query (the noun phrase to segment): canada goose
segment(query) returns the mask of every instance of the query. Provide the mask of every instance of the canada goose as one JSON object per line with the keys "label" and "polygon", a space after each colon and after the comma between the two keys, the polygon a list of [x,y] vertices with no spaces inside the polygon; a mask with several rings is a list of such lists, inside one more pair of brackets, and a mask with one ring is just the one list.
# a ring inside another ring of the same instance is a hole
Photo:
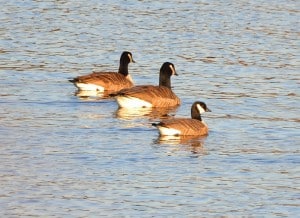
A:
{"label": "canada goose", "polygon": [[204,102],[203,102],[198,101],[194,102],[191,108],[191,118],[176,118],[162,121],[159,123],[153,123],[152,125],[158,128],[160,135],[178,135],[176,136],[185,135],[193,135],[197,136],[206,135],[208,134],[208,126],[202,121],[201,117],[201,113],[207,112],[211,112],[210,111]]}
{"label": "canada goose", "polygon": [[117,102],[120,107],[128,108],[147,107],[171,107],[180,105],[180,99],[175,95],[171,89],[171,84],[170,77],[173,75],[177,75],[175,68],[173,64],[169,62],[165,62],[160,69],[159,82],[159,86],[149,85],[141,85],[130,88],[124,89],[116,93],[111,95],[116,97]]}
{"label": "canada goose", "polygon": [[133,63],[135,62],[132,57],[132,55],[129,51],[125,51],[121,54],[119,68],[118,72],[94,72],[90,74],[81,76],[79,76],[69,81],[73,83],[79,90],[92,91],[100,91],[98,92],[110,91],[115,92],[120,90],[124,88],[129,88],[133,86],[133,82],[128,72],[128,65],[129,63]]}

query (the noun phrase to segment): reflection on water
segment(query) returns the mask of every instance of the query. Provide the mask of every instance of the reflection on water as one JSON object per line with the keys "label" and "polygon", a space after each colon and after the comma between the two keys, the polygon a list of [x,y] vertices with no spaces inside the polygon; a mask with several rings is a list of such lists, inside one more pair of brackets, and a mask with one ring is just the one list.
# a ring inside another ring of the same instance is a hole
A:
{"label": "reflection on water", "polygon": [[107,94],[106,96],[104,92],[93,91],[77,90],[74,95],[78,97],[79,99],[86,100],[92,100],[104,98],[108,96]]}
{"label": "reflection on water", "polygon": [[134,119],[138,117],[147,117],[152,120],[152,119],[156,119],[161,118],[167,119],[174,116],[178,107],[176,106],[177,107],[163,108],[129,108],[131,109],[125,108],[119,108],[116,112],[116,117],[127,120]]}
{"label": "reflection on water", "polygon": [[206,152],[204,148],[205,140],[207,136],[159,136],[154,142],[155,144],[166,145],[171,145],[175,146],[172,148],[175,150],[188,150],[196,154],[205,154]]}
{"label": "reflection on water", "polygon": [[77,90],[74,95],[80,98],[81,99],[104,99],[113,98],[109,96],[111,95],[109,94],[115,93],[111,91],[104,91],[104,92],[88,90]]}
{"label": "reflection on water", "polygon": [[177,144],[190,144],[202,146],[203,145],[205,140],[208,137],[206,136],[185,136],[181,135],[183,136],[159,136],[158,140],[157,138],[157,143]]}

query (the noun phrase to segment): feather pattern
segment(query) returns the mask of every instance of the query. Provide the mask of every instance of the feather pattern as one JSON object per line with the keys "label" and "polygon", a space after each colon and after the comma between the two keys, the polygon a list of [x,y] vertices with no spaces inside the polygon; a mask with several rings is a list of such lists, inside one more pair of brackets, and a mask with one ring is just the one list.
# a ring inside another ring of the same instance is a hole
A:
{"label": "feather pattern", "polygon": [[208,133],[208,129],[207,125],[203,122],[199,120],[195,119],[185,118],[174,118],[176,119],[172,119],[163,121],[158,124],[157,123],[158,128],[163,127],[171,129],[175,129],[179,131],[181,135],[207,135]]}
{"label": "feather pattern", "polygon": [[[128,89],[124,89],[119,92],[118,95],[120,96],[127,97],[125,96],[141,99],[145,101],[150,103],[153,107],[169,107],[176,106],[180,104],[180,99],[176,96],[172,90],[168,88],[163,86],[146,85],[142,85],[140,86],[136,86]],[[118,97],[117,95],[117,99],[118,101]]]}
{"label": "feather pattern", "polygon": [[133,86],[133,84],[131,80],[126,77],[122,74],[114,72],[92,72],[94,73],[88,75],[80,76],[74,79],[74,82],[77,83],[92,84],[103,87],[105,90],[110,91],[118,91],[125,88],[129,88]]}

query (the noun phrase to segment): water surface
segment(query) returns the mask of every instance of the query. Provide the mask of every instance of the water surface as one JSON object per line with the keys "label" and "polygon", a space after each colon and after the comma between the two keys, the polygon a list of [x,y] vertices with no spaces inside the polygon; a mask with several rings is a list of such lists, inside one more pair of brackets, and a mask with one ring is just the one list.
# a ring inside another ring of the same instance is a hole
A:
{"label": "water surface", "polygon": [[[300,103],[299,92],[299,2],[290,0],[284,2],[276,0],[267,1],[190,1],[184,0],[158,2],[130,0],[122,3],[118,1],[23,1],[2,1],[0,11],[1,28],[0,53],[0,120],[1,152],[0,213],[3,217],[26,216],[82,217],[103,216],[115,217],[168,216],[172,217],[243,216],[294,217],[299,213],[299,126]],[[179,108],[168,111],[133,111],[119,110],[114,100],[97,97],[84,98],[74,95],[75,89],[68,79],[97,70],[117,70],[120,53],[125,50],[131,51],[136,62],[128,67],[136,84],[157,84],[159,67],[166,61],[174,63],[179,76],[172,78],[173,90],[183,101]],[[167,116],[178,116],[189,117],[191,104],[197,100],[203,100],[213,112],[204,114],[203,118],[210,128],[210,136],[199,138],[161,138],[151,124]]]}

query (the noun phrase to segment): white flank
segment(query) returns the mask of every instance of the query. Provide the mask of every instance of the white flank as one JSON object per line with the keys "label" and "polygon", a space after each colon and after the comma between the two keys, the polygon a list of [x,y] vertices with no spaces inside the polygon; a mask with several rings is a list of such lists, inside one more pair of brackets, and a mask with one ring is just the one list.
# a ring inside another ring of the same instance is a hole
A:
{"label": "white flank", "polygon": [[160,135],[167,135],[169,136],[180,135],[181,133],[182,132],[176,129],[170,128],[160,126],[156,127],[159,129]]}
{"label": "white flank", "polygon": [[152,104],[143,100],[137,98],[125,96],[118,96],[116,97],[117,103],[118,103],[120,107],[125,108],[139,108],[152,107]]}
{"label": "white flank", "polygon": [[104,92],[104,87],[93,84],[81,83],[77,83],[75,84],[80,90],[89,91],[95,91]]}

